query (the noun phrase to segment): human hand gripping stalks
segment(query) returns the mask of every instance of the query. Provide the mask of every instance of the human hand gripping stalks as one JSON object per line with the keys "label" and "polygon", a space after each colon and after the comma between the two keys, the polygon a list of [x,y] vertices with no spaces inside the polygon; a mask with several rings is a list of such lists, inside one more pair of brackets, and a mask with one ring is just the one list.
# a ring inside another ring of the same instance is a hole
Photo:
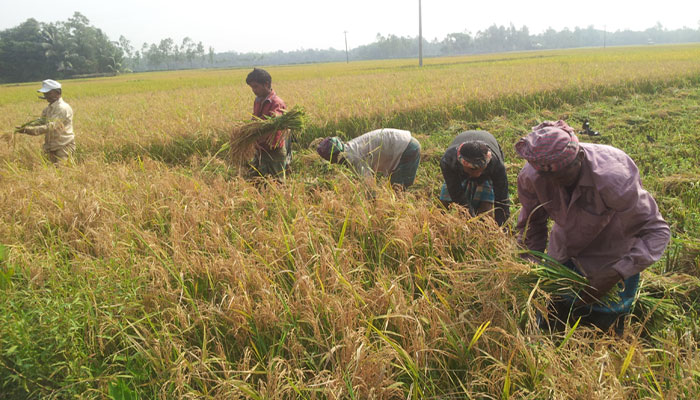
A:
{"label": "human hand gripping stalks", "polygon": [[288,129],[292,131],[298,131],[303,129],[305,116],[305,111],[300,107],[296,106],[291,109],[278,116],[270,117],[263,119],[259,118],[249,123],[235,127],[231,135],[229,150],[229,156],[232,164],[241,164],[251,159],[255,153],[256,145],[261,138],[280,130]]}
{"label": "human hand gripping stalks", "polygon": [[[587,278],[575,272],[543,253],[529,250],[519,254],[529,259],[536,259],[529,272],[517,278],[517,282],[529,291],[538,288],[554,296],[567,296],[580,299],[579,293],[589,287]],[[635,299],[635,313],[641,317],[645,325],[662,325],[679,320],[682,313],[682,309],[668,292],[674,290],[682,292],[686,287],[691,285],[676,283],[674,280],[674,285],[665,285],[657,278],[655,283],[650,283],[646,280],[641,283]],[[615,287],[597,301],[602,304],[612,304],[620,301],[619,291]],[[656,276],[651,272],[652,277]]]}
{"label": "human hand gripping stalks", "polygon": [[29,127],[44,125],[48,122],[47,121],[46,118],[40,117],[41,118],[34,119],[27,122],[19,126],[15,127],[15,129],[14,133],[23,133],[24,128]]}
{"label": "human hand gripping stalks", "polygon": [[[538,287],[545,292],[555,296],[566,296],[573,297],[580,301],[581,297],[580,292],[591,287],[587,278],[577,273],[546,254],[532,250],[528,250],[519,254],[528,258],[535,258],[537,261],[531,267],[529,273],[519,276],[520,283],[530,288]],[[615,290],[611,290],[597,301],[603,304],[611,304],[619,301],[619,293]]]}
{"label": "human hand gripping stalks", "polygon": [[3,139],[11,144],[13,150],[15,146],[15,137],[17,133],[25,133],[24,130],[26,127],[30,127],[44,125],[48,122],[45,118],[41,117],[36,119],[31,120],[19,126],[16,126],[12,134],[7,133],[3,135]]}

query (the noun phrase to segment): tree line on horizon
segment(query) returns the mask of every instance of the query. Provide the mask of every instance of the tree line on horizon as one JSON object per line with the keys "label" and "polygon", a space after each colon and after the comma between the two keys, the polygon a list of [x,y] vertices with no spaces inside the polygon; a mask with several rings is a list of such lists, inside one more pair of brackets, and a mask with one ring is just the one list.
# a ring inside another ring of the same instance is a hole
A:
{"label": "tree line on horizon", "polygon": [[69,20],[50,23],[44,23],[31,18],[17,26],[0,32],[0,83],[9,83],[42,80],[48,77],[56,79],[90,77],[159,69],[201,68],[213,63],[213,47],[206,54],[202,42],[197,43],[187,36],[179,44],[169,37],[153,44],[144,43],[140,49],[135,49],[126,37],[120,36],[117,41],[113,41],[100,29],[91,25],[87,17],[76,11]]}
{"label": "tree line on horizon", "polygon": [[[180,44],[171,38],[162,39],[159,43],[145,43],[137,50],[124,35],[114,42],[100,29],[91,25],[87,17],[76,11],[67,21],[48,23],[39,22],[31,18],[16,27],[0,31],[0,83],[35,81],[50,78],[57,79],[112,75],[120,73],[213,67],[248,67],[258,65],[269,65],[417,57],[418,51],[418,37],[377,34],[374,43],[359,46],[348,51],[333,49],[306,49],[260,53],[254,52],[240,53],[235,51],[216,53],[212,47],[205,48],[204,44],[185,37]],[[526,26],[521,27],[493,25],[483,31],[452,33],[442,39],[422,40],[423,56],[428,57],[447,56],[544,49],[700,42],[700,29],[684,28],[669,31],[659,23],[643,31],[623,31],[607,32],[593,27],[557,30],[551,28],[539,34],[531,34]]]}

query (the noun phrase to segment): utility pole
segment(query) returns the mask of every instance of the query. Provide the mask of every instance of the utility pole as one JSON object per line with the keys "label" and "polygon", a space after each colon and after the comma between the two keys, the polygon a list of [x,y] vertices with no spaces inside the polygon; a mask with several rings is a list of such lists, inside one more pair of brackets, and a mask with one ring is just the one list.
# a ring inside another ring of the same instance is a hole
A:
{"label": "utility pole", "polygon": [[346,59],[346,63],[349,63],[348,47],[347,42],[347,31],[344,31],[345,39],[345,43]]}
{"label": "utility pole", "polygon": [[604,43],[604,50],[606,47],[606,25],[604,25],[604,33],[603,31],[604,35],[603,36],[604,41],[603,45]]}
{"label": "utility pole", "polygon": [[419,65],[421,68],[423,64],[422,43],[422,13],[421,0],[418,1],[419,5],[419,41],[418,45],[419,53]]}

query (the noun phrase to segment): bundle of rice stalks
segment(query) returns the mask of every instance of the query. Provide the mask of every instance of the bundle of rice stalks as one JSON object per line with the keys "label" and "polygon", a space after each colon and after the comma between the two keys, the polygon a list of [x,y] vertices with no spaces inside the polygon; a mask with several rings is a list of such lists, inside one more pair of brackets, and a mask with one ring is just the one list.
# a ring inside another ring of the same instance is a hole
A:
{"label": "bundle of rice stalks", "polygon": [[[520,284],[525,286],[531,290],[536,287],[553,296],[562,297],[580,298],[580,293],[590,287],[589,283],[587,278],[572,270],[546,254],[537,251],[529,250],[520,254],[530,258],[536,258],[537,262],[530,269],[529,273],[520,276],[519,279]],[[619,292],[612,290],[599,300],[601,304],[613,304],[620,301]]]}
{"label": "bundle of rice stalks", "polygon": [[254,155],[256,142],[261,138],[280,130],[287,130],[298,131],[303,129],[305,113],[302,108],[296,106],[281,115],[264,119],[257,119],[249,123],[234,128],[230,140],[229,156],[232,163],[239,164],[249,160]]}
{"label": "bundle of rice stalks", "polygon": [[692,280],[688,281],[684,275],[667,276],[663,277],[657,275],[652,272],[647,272],[645,276],[640,283],[640,288],[635,305],[635,312],[642,320],[646,321],[646,325],[653,328],[660,327],[672,322],[680,320],[684,312],[682,308],[679,304],[691,304],[692,302],[688,296],[686,290],[691,286],[697,287],[697,283]]}
{"label": "bundle of rice stalks", "polygon": [[[536,251],[526,251],[520,255],[537,258],[536,264],[532,265],[528,273],[521,275],[518,279],[518,283],[530,290],[536,287],[553,296],[559,296],[578,297],[578,293],[588,287],[588,279],[573,271],[547,255]],[[649,327],[677,320],[682,311],[676,302],[665,294],[666,290],[657,281],[655,285],[642,281],[635,302],[635,314],[646,320]],[[600,300],[604,304],[620,302],[619,293],[613,290]]]}
{"label": "bundle of rice stalks", "polygon": [[675,303],[673,299],[666,297],[656,297],[643,289],[638,294],[636,302],[635,312],[642,318],[650,320],[646,323],[653,327],[679,320],[683,310]]}
{"label": "bundle of rice stalks", "polygon": [[518,283],[530,289],[537,287],[545,292],[555,296],[576,296],[577,293],[588,286],[588,280],[583,276],[568,268],[546,254],[537,251],[529,250],[520,254],[530,258],[536,258],[537,262],[531,266],[530,271],[526,274],[519,276]]}
{"label": "bundle of rice stalks", "polygon": [[15,128],[15,133],[16,133],[22,130],[23,128],[28,127],[44,125],[48,122],[45,118],[41,117],[41,118],[34,119],[27,122]]}

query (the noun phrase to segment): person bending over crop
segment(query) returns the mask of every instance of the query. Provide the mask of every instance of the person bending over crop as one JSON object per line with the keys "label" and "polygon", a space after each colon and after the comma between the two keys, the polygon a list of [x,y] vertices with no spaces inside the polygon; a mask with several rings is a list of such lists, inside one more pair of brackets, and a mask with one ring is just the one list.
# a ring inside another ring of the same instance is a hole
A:
{"label": "person bending over crop", "polygon": [[62,99],[62,88],[60,83],[49,79],[42,82],[42,87],[37,91],[43,94],[41,98],[47,100],[49,104],[43,111],[40,119],[16,128],[16,132],[35,136],[44,135],[44,142],[43,149],[50,161],[56,164],[69,159],[72,155],[75,149],[75,145],[73,127],[73,111],[70,105]]}
{"label": "person bending over crop", "polygon": [[440,162],[444,182],[441,189],[440,198],[442,204],[446,207],[453,203],[466,207],[473,216],[493,210],[493,215],[498,225],[503,225],[510,215],[510,204],[507,177],[502,150],[493,135],[485,131],[466,131],[457,135],[445,152]]}
{"label": "person bending over crop", "polygon": [[[518,193],[522,207],[517,224],[519,239],[528,249],[545,252],[550,256],[588,279],[590,288],[581,292],[577,301],[573,297],[557,299],[552,308],[555,319],[551,322],[560,328],[564,320],[576,321],[580,316],[584,322],[606,331],[613,327],[618,334],[623,333],[625,316],[629,314],[637,291],[641,271],[660,259],[670,239],[670,229],[660,214],[655,200],[642,186],[637,166],[627,154],[616,148],[607,145],[580,143],[572,128],[561,120],[557,122],[547,121],[535,127],[515,145],[516,152],[527,161],[518,176]],[[617,286],[620,299],[606,304],[596,301]],[[550,233],[547,228],[549,218],[554,222]]]}
{"label": "person bending over crop", "polygon": [[[261,138],[256,145],[256,152],[251,165],[251,176],[265,176],[282,177],[288,169],[291,161],[291,142],[287,130],[280,130]],[[287,109],[283,100],[276,94],[271,85],[272,81],[270,74],[263,69],[255,68],[247,75],[246,82],[256,96],[253,107],[253,118],[262,118],[280,115]]]}
{"label": "person bending over crop", "polygon": [[390,175],[390,182],[395,188],[405,189],[413,184],[420,161],[420,143],[406,130],[384,128],[371,131],[361,135],[345,143],[337,137],[328,137],[322,140],[317,147],[318,155],[332,163],[348,164],[361,176],[370,176],[375,173]]}

